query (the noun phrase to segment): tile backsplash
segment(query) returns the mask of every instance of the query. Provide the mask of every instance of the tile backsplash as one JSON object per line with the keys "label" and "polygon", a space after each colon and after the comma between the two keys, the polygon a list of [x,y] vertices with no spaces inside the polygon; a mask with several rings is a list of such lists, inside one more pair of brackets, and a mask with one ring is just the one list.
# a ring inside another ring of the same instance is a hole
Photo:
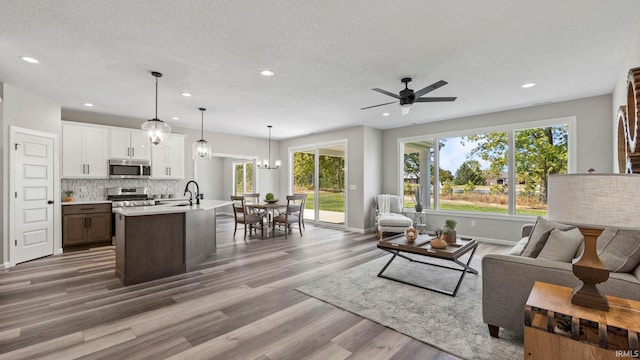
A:
{"label": "tile backsplash", "polygon": [[160,194],[175,194],[181,197],[182,195],[181,189],[179,189],[180,180],[122,179],[62,179],[61,182],[62,197],[65,190],[72,190],[74,200],[79,201],[83,201],[106,200],[106,188],[111,187],[147,187],[149,195]]}

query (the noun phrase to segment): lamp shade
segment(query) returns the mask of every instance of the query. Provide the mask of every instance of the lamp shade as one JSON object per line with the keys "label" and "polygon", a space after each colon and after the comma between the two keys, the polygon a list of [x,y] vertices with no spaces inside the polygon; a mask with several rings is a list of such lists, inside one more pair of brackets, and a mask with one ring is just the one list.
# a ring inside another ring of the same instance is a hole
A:
{"label": "lamp shade", "polygon": [[149,142],[154,145],[160,145],[167,137],[171,133],[171,129],[169,125],[162,121],[163,120],[155,119],[151,119],[142,124],[142,130],[144,131]]}
{"label": "lamp shade", "polygon": [[211,144],[206,141],[207,140],[201,139],[193,143],[192,150],[193,159],[199,158],[204,159],[212,158],[211,157]]}
{"label": "lamp shade", "polygon": [[592,173],[588,174],[561,174],[549,176],[548,193],[548,219],[555,221],[579,225],[593,225],[632,228],[640,226],[640,207],[637,202],[640,197],[640,175],[630,174],[607,174]]}

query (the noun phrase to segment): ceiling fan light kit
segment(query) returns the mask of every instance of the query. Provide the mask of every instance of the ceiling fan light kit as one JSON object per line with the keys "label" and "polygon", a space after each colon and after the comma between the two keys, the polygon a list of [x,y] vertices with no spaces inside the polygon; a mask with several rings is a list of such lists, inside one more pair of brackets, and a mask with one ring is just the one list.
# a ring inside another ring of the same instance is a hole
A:
{"label": "ceiling fan light kit", "polygon": [[273,170],[278,169],[281,165],[281,161],[279,160],[275,160],[274,166],[271,166],[271,133],[272,125],[268,125],[269,133],[268,141],[269,145],[268,155],[268,159],[264,159],[262,163],[259,162],[257,165],[258,168]]}
{"label": "ceiling fan light kit", "polygon": [[211,159],[212,153],[211,144],[207,142],[204,138],[203,133],[203,115],[207,108],[198,108],[201,112],[201,139],[194,142],[192,146],[192,156],[194,160],[198,158],[203,159]]}
{"label": "ceiling fan light kit", "polygon": [[160,145],[164,140],[171,132],[170,126],[161,120],[157,118],[158,96],[158,78],[162,77],[162,73],[152,71],[151,73],[156,79],[155,102],[155,118],[148,120],[142,124],[141,128],[146,132],[149,142],[154,145]]}
{"label": "ceiling fan light kit", "polygon": [[[447,84],[443,79],[417,91],[408,88],[408,83],[413,80],[409,77],[405,77],[400,81],[405,84],[405,89],[401,90],[398,95],[382,89],[374,88],[372,90],[394,98],[398,100],[398,102],[402,109],[402,115],[408,114],[411,106],[416,102],[438,102],[455,101],[457,97],[427,97],[423,98],[422,96],[439,88]],[[363,110],[396,103],[396,101],[360,108]]]}

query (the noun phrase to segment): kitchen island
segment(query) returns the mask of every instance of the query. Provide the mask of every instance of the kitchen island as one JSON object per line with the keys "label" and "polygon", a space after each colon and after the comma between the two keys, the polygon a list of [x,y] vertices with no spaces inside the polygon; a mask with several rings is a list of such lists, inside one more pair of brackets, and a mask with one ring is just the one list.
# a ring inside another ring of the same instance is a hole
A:
{"label": "kitchen island", "polygon": [[199,204],[182,203],[152,206],[145,206],[114,209],[116,230],[115,236],[116,258],[116,276],[126,285],[140,283],[186,272],[191,270],[216,251],[216,209],[231,204],[228,200],[201,200]]}

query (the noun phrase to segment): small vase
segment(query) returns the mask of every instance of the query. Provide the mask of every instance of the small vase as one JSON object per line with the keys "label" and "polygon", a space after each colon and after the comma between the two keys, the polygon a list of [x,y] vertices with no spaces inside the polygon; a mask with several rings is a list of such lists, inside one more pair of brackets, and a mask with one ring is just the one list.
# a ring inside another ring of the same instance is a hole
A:
{"label": "small vase", "polygon": [[446,236],[446,242],[450,244],[455,243],[456,243],[456,236],[457,238],[456,230],[450,230],[445,234]]}
{"label": "small vase", "polygon": [[416,204],[415,207],[415,211],[418,212],[422,212],[423,208],[421,204]]}
{"label": "small vase", "polygon": [[447,242],[446,242],[440,237],[436,237],[436,238],[430,241],[431,247],[435,249],[445,249],[447,246]]}
{"label": "small vase", "polygon": [[73,202],[73,197],[69,196],[67,197],[65,197],[61,200],[64,202]]}

